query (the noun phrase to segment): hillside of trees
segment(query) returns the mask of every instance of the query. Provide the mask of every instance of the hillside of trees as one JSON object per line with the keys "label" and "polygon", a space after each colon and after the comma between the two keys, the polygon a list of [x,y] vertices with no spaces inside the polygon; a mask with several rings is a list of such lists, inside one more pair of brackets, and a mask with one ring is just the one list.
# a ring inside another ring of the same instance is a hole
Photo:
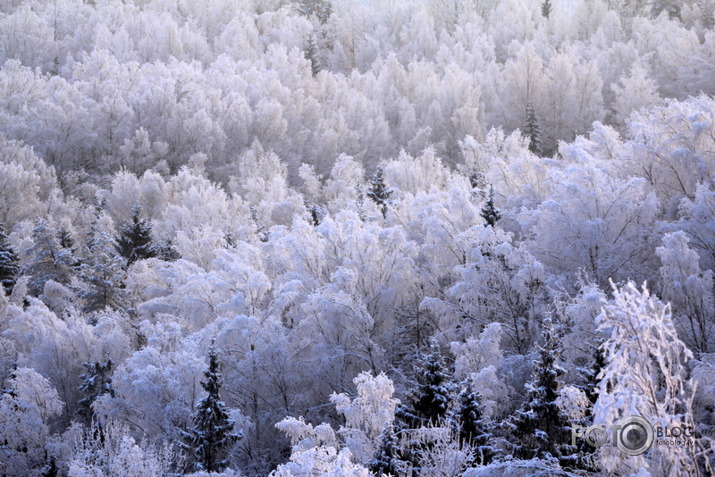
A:
{"label": "hillside of trees", "polygon": [[[460,476],[708,476],[715,462],[715,0],[6,0],[0,4],[0,477]],[[631,415],[642,416],[655,428],[692,430],[682,444],[656,442],[644,453],[629,455],[613,442],[592,447],[579,432],[592,425],[609,426]]]}

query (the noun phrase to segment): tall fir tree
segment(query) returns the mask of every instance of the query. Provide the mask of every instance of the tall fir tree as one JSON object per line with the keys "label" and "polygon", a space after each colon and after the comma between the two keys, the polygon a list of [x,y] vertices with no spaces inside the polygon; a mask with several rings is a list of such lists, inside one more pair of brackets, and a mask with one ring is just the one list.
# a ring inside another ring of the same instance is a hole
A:
{"label": "tall fir tree", "polygon": [[539,156],[543,156],[542,132],[533,103],[529,101],[526,108],[526,115],[525,134],[529,141],[529,150],[533,153]]}
{"label": "tall fir tree", "polygon": [[473,449],[474,463],[480,465],[486,465],[493,459],[495,452],[491,444],[493,437],[491,432],[493,427],[489,421],[483,414],[482,396],[477,392],[471,379],[467,379],[461,385],[461,389],[449,419],[450,425],[458,436],[461,444],[467,444]]}
{"label": "tall fir tree", "polygon": [[371,178],[368,185],[367,192],[367,197],[371,199],[375,203],[376,203],[382,213],[383,217],[386,217],[388,202],[392,194],[392,190],[388,187],[386,185],[384,181],[384,175],[383,170],[380,166]]}
{"label": "tall fir tree", "polygon": [[544,18],[549,19],[552,12],[553,8],[552,4],[550,0],[544,0],[541,5],[541,11],[542,15]]}
{"label": "tall fir tree", "polygon": [[193,427],[184,433],[184,441],[183,446],[193,461],[196,470],[210,472],[220,472],[228,466],[227,452],[231,446],[242,437],[241,433],[234,432],[234,422],[229,416],[226,405],[220,400],[220,389],[222,385],[222,376],[219,369],[220,365],[217,353],[212,347],[209,353],[209,367],[204,373],[206,380],[200,383],[208,394],[197,403],[196,412],[193,419]]}
{"label": "tall fir tree", "polygon": [[128,266],[136,261],[154,257],[156,252],[153,246],[151,237],[152,225],[149,219],[145,218],[141,218],[141,206],[135,205],[132,209],[132,215],[130,220],[123,226],[117,239],[117,244],[116,248],[119,253],[126,261]]}
{"label": "tall fir tree", "polygon": [[526,400],[518,410],[503,424],[512,438],[512,451],[515,457],[525,459],[554,457],[565,463],[570,463],[570,457],[577,450],[570,445],[571,427],[568,415],[556,405],[559,394],[559,377],[565,373],[564,369],[557,364],[561,353],[560,342],[563,334],[559,326],[554,325],[548,317],[543,323],[543,336],[544,344],[539,349],[538,358],[533,362],[534,367],[531,381],[526,384]]}
{"label": "tall fir tree", "polygon": [[406,462],[401,459],[402,453],[400,447],[398,438],[393,425],[387,425],[381,434],[380,438],[380,442],[374,456],[367,464],[367,468],[378,477],[389,475],[395,477],[399,477],[405,475]]}
{"label": "tall fir tree", "polygon": [[10,295],[11,293],[19,273],[19,258],[18,256],[12,247],[8,238],[4,230],[4,225],[0,223],[0,283],[2,286],[6,295]]}
{"label": "tall fir tree", "polygon": [[501,218],[501,214],[496,208],[494,204],[494,199],[493,188],[494,187],[490,186],[489,196],[482,209],[480,215],[485,221],[485,226],[489,226],[494,227]]}
{"label": "tall fir tree", "polygon": [[118,253],[111,220],[106,214],[101,212],[91,227],[90,236],[87,242],[87,257],[80,267],[80,278],[89,286],[81,295],[85,302],[85,311],[90,312],[101,310],[107,307],[115,309],[123,308],[125,296],[124,289],[124,280],[126,276],[126,260]]}

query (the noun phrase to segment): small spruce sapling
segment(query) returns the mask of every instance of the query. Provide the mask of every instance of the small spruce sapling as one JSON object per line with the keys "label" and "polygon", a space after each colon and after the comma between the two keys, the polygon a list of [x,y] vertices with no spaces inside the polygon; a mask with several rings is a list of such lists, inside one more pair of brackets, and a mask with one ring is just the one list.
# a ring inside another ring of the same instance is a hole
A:
{"label": "small spruce sapling", "polygon": [[392,194],[392,190],[388,187],[386,185],[384,181],[384,174],[382,168],[378,168],[373,176],[372,176],[368,185],[367,195],[379,208],[382,213],[383,217],[386,217],[389,200]]}
{"label": "small spruce sapling", "polygon": [[4,230],[4,226],[0,223],[0,283],[4,289],[6,295],[10,295],[16,281],[19,271],[19,258],[10,243],[8,238],[5,234]]}
{"label": "small spruce sapling", "polygon": [[486,202],[481,211],[481,216],[485,221],[485,226],[489,226],[494,227],[501,218],[501,214],[496,208],[494,204],[494,200],[493,187],[490,186],[489,196]]}

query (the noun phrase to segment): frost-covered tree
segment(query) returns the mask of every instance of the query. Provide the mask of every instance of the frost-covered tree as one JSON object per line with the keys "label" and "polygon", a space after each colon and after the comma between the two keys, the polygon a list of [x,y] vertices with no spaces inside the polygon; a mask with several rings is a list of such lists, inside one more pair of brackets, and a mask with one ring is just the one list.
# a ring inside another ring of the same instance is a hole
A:
{"label": "frost-covered tree", "polygon": [[335,405],[337,411],[345,417],[345,425],[338,430],[338,434],[345,438],[346,445],[353,455],[362,462],[366,461],[375,454],[378,438],[387,426],[391,426],[395,418],[395,410],[400,401],[393,397],[394,389],[392,381],[383,373],[374,376],[369,372],[363,372],[354,378],[353,382],[357,389],[357,396],[353,399],[343,393],[331,395],[330,399]]}
{"label": "frost-covered tree", "polygon": [[50,427],[54,418],[60,414],[64,406],[55,389],[46,378],[29,368],[20,367],[15,370],[4,385],[9,392],[4,392],[0,397],[0,437],[0,475],[39,477],[46,462],[46,453],[50,435]]}
{"label": "frost-covered tree", "polygon": [[[72,427],[66,432],[77,441],[72,443],[70,460],[67,464],[69,477],[86,477],[120,475],[127,477],[160,477],[170,474],[171,468],[177,457],[168,444],[155,446],[146,441],[137,442],[131,435],[130,429],[126,426],[113,421],[103,423],[102,432],[97,432],[93,429]],[[74,437],[78,432],[82,434],[78,437]]]}
{"label": "frost-covered tree", "polygon": [[6,295],[10,295],[16,281],[19,271],[19,257],[11,245],[5,233],[3,224],[0,224],[0,284],[3,288]]}
{"label": "frost-covered tree", "polygon": [[662,295],[664,299],[669,300],[673,309],[673,319],[684,342],[694,351],[698,353],[708,353],[713,347],[713,329],[715,325],[715,291],[712,270],[702,270],[699,263],[699,256],[689,245],[689,240],[685,232],[681,231],[665,235],[663,239],[663,246],[657,248],[656,252],[661,259],[662,265],[660,270]]}
{"label": "frost-covered tree", "polygon": [[126,261],[128,266],[136,261],[153,257],[157,254],[156,253],[153,246],[151,233],[152,229],[152,225],[149,219],[145,218],[140,218],[141,214],[141,206],[135,205],[132,209],[132,213],[130,221],[124,224],[120,231],[120,235],[116,238],[118,252]]}
{"label": "frost-covered tree", "polygon": [[549,19],[552,12],[553,7],[551,1],[549,0],[544,0],[541,5],[541,13],[544,18]]}
{"label": "frost-covered tree", "polygon": [[208,395],[198,401],[193,419],[193,426],[185,432],[183,446],[189,455],[196,470],[204,470],[208,472],[219,472],[228,466],[228,452],[233,444],[242,437],[242,433],[234,431],[235,423],[230,416],[227,408],[220,396],[220,391],[222,384],[222,378],[218,356],[212,347],[209,353],[209,368],[204,372],[205,380],[200,383]]}
{"label": "frost-covered tree", "polygon": [[[695,384],[688,370],[687,361],[693,354],[677,335],[669,306],[650,294],[645,285],[641,291],[632,282],[620,287],[614,286],[614,298],[605,305],[602,313],[598,318],[599,328],[609,335],[602,345],[607,362],[602,371],[597,402],[594,407],[594,424],[611,425],[620,419],[635,414],[642,416],[654,427],[687,426],[695,427],[692,401]],[[678,446],[664,445],[654,446],[649,453],[631,457],[627,463],[623,461],[619,450],[613,446],[604,446],[599,449],[600,464],[603,469],[614,474],[623,471],[630,465],[654,471],[668,469],[671,475],[711,475],[713,471],[707,457],[702,459],[706,443],[695,437]]]}

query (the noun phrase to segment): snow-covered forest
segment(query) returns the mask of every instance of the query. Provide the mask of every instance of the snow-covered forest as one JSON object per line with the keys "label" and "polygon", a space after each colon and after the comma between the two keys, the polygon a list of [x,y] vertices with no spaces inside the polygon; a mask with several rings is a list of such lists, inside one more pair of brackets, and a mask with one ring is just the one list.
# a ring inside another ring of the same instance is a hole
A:
{"label": "snow-covered forest", "polygon": [[[342,476],[447,477],[516,476],[709,476],[715,462],[715,0],[2,0],[0,15],[0,477]],[[633,415],[645,418],[657,434],[645,452],[628,454],[611,426]],[[583,430],[593,425],[603,426],[606,442]]]}

